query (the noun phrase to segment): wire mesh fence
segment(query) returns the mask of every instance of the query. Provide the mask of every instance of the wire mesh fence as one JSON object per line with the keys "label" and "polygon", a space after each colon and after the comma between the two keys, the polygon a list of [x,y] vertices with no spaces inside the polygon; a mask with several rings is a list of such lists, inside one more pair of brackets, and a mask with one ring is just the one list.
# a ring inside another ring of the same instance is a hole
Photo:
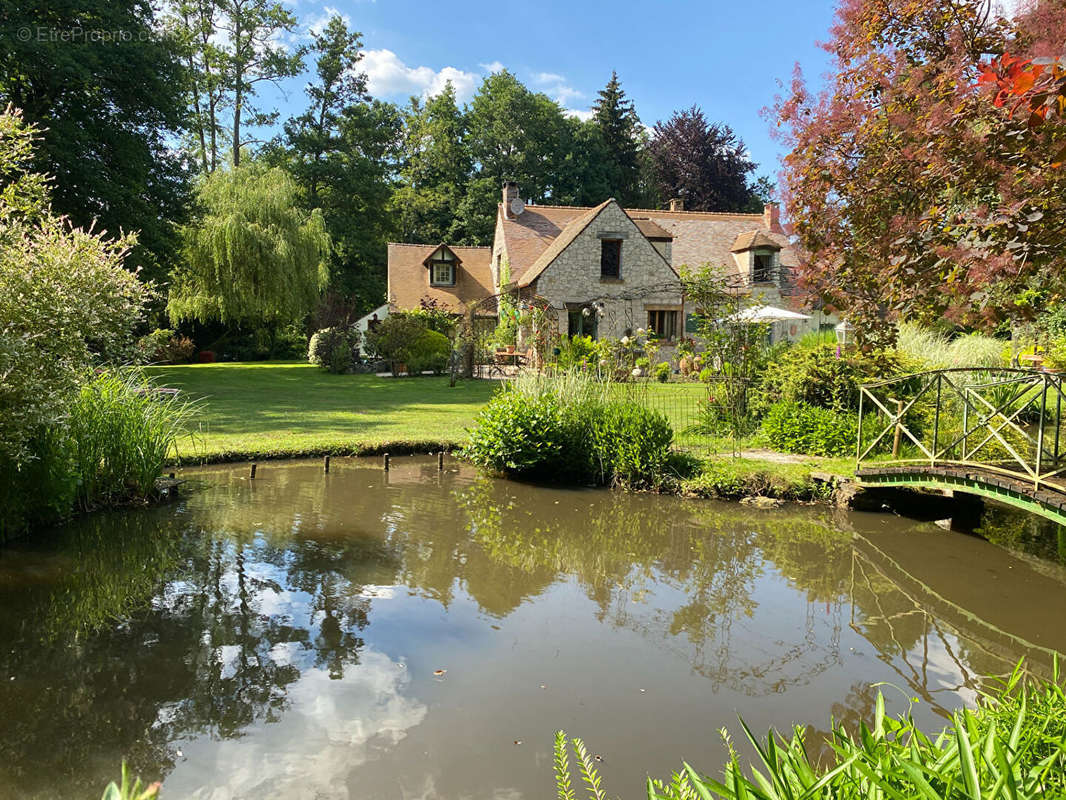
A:
{"label": "wire mesh fence", "polygon": [[642,404],[645,408],[662,413],[669,421],[674,431],[674,446],[680,449],[709,451],[718,449],[721,440],[708,427],[707,409],[710,398],[710,387],[703,383],[663,383],[643,382],[638,384],[625,384],[633,400]]}

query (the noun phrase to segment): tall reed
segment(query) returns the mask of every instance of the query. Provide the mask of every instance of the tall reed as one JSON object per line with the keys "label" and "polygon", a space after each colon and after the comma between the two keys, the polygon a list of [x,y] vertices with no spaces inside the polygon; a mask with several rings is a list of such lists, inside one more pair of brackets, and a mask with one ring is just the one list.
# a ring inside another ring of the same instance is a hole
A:
{"label": "tall reed", "polygon": [[120,372],[105,371],[88,376],[70,399],[66,418],[39,432],[33,441],[33,457],[19,464],[0,463],[0,542],[34,526],[53,523],[77,511],[150,496],[165,463],[182,438],[187,437],[186,424],[194,405],[174,395],[160,392],[136,371]]}
{"label": "tall reed", "polygon": [[68,433],[75,471],[81,478],[77,501],[84,508],[131,496],[145,496],[151,493],[169,454],[184,433],[184,425],[190,413],[190,404],[174,395],[157,393],[156,388],[135,372],[120,373],[106,372],[95,376],[82,386],[71,409]]}

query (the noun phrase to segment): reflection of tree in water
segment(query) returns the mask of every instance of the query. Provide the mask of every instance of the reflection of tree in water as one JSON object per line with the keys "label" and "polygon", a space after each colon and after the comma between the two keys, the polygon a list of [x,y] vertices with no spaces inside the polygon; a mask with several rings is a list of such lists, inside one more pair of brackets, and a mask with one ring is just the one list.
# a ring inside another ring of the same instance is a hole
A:
{"label": "reflection of tree in water", "polygon": [[974,532],[992,542],[1013,551],[1033,556],[1059,566],[1066,566],[1066,526],[1060,525],[1037,515],[989,503],[982,508],[979,525]]}
{"label": "reflection of tree in water", "polygon": [[[567,505],[522,504],[500,496],[500,484],[483,478],[459,494],[459,502],[467,512],[472,538],[494,559],[528,571],[548,570],[554,575],[573,575],[598,608],[598,618],[662,641],[664,646],[681,649],[694,670],[720,685],[754,695],[780,691],[805,682],[839,662],[839,636],[845,572],[838,568],[850,547],[848,534],[836,532],[821,521],[791,515],[784,519],[733,509],[725,516],[705,504],[690,504],[670,498],[609,494],[576,495]],[[809,596],[802,640],[793,643],[773,642],[760,647],[747,623],[756,613],[755,584],[770,566]],[[673,610],[640,601],[654,593],[660,601],[673,589],[685,600]],[[828,605],[829,631],[821,631],[813,603]]]}
{"label": "reflection of tree in water", "polygon": [[[71,796],[97,793],[123,756],[146,779],[160,778],[174,766],[174,742],[191,736],[236,737],[254,723],[276,721],[287,706],[287,690],[307,667],[322,666],[336,679],[358,662],[371,601],[362,588],[367,582],[391,584],[397,567],[383,547],[366,546],[368,540],[292,539],[291,531],[299,528],[301,509],[288,502],[288,519],[282,519],[273,505],[278,542],[256,531],[266,509],[254,506],[229,514],[223,535],[202,534],[200,507],[228,506],[210,491],[177,516],[168,510],[87,519],[74,529],[82,532],[41,557],[57,575],[66,575],[68,565],[83,560],[93,565],[83,580],[18,581],[8,574],[0,584],[0,600],[7,612],[0,621],[0,637],[7,645],[0,657],[4,685],[0,686],[0,718],[5,719],[5,735],[0,741],[0,786],[30,798],[62,784]],[[42,637],[41,631],[80,631],[76,637]]]}

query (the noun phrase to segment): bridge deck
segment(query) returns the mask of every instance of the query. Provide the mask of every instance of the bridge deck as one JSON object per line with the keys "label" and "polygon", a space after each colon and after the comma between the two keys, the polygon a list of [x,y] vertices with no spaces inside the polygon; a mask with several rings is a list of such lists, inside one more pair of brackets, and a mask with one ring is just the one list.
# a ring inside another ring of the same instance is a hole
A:
{"label": "bridge deck", "polygon": [[1061,524],[1066,524],[1066,479],[1043,480],[1037,489],[1032,481],[1006,475],[999,471],[968,465],[953,466],[949,464],[925,465],[915,464],[878,467],[867,466],[856,471],[856,475],[861,484],[869,486],[889,486],[949,489],[996,499],[1038,514]]}

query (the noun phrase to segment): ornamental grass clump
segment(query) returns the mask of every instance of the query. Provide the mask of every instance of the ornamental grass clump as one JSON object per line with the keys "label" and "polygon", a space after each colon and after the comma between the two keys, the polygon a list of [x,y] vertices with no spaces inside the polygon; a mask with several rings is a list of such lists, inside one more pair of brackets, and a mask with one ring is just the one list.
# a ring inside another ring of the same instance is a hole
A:
{"label": "ornamental grass clump", "polygon": [[515,477],[587,484],[638,488],[656,485],[664,473],[674,433],[664,415],[618,397],[611,383],[568,372],[557,377],[525,376],[502,388],[477,417],[465,455],[482,466]]}
{"label": "ornamental grass clump", "polygon": [[24,532],[28,527],[56,522],[75,512],[151,496],[165,463],[186,433],[186,424],[195,406],[174,394],[162,392],[132,372],[126,374],[103,371],[85,379],[72,398],[65,417],[39,432],[31,442],[34,457],[19,463],[0,458],[0,506],[5,510],[0,519],[0,540]]}
{"label": "ornamental grass clump", "polygon": [[[878,693],[872,724],[863,721],[855,733],[836,726],[827,742],[832,752],[829,763],[817,764],[810,760],[805,727],[797,725],[789,738],[772,731],[762,741],[741,721],[741,727],[758,760],[745,770],[724,728],[721,732],[731,754],[720,781],[702,774],[686,763],[668,782],[649,778],[646,789],[648,800],[865,800],[869,798],[894,798],[898,800],[1023,800],[1066,797],[1066,698],[1056,670],[1052,681],[1024,687],[1019,667],[997,693],[983,696],[976,710],[961,709],[953,714],[951,724],[932,738],[918,729],[909,715],[887,717],[883,696]],[[562,730],[555,735],[554,767],[558,800],[576,800],[581,795],[600,800],[606,797],[601,776],[580,739],[569,740]],[[569,749],[576,755],[577,780],[571,774]]]}

